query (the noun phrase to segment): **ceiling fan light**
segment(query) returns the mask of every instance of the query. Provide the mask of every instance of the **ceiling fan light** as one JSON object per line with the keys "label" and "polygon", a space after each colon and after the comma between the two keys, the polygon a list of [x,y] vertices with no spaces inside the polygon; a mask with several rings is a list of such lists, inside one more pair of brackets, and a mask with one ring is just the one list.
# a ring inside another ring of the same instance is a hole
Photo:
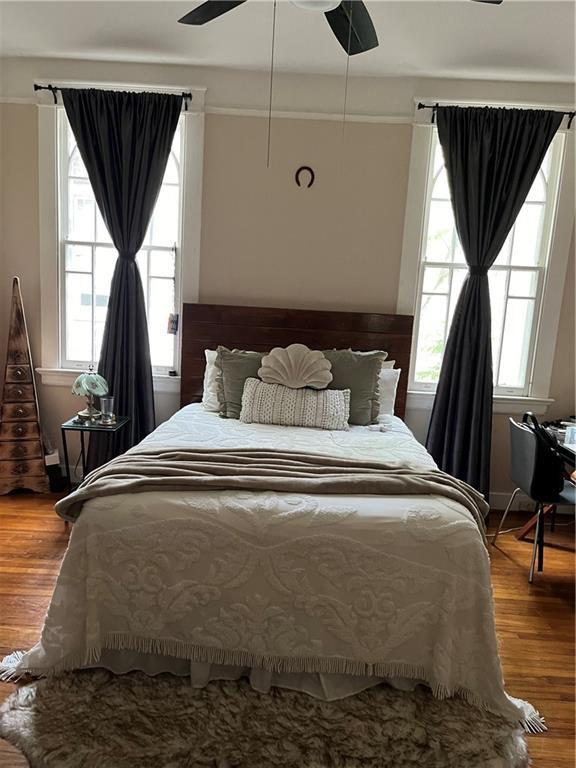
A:
{"label": "ceiling fan light", "polygon": [[321,12],[327,12],[333,10],[340,5],[340,0],[291,0],[292,4],[302,9]]}

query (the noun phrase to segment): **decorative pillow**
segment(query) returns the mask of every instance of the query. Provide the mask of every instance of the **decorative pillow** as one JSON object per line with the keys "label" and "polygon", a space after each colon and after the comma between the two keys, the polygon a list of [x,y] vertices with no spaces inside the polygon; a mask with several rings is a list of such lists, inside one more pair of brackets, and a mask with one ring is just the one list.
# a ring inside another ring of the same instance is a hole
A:
{"label": "decorative pillow", "polygon": [[206,366],[204,376],[203,389],[202,404],[206,411],[218,412],[220,409],[218,398],[217,381],[217,370],[215,364],[217,354],[217,350],[205,349]]}
{"label": "decorative pillow", "polygon": [[380,372],[387,353],[382,351],[364,352],[357,352],[350,350],[326,350],[323,355],[331,362],[333,379],[328,386],[329,389],[349,389],[351,394],[349,424],[368,425],[376,422],[379,413],[378,382]]}
{"label": "decorative pillow", "polygon": [[382,350],[377,350],[361,351],[353,350],[349,348],[345,351],[350,351],[358,355],[372,355],[376,353],[380,354],[387,358],[388,353],[386,351]]}
{"label": "decorative pillow", "polygon": [[379,417],[387,415],[394,415],[396,392],[401,369],[395,369],[383,368],[380,373],[379,380],[379,407],[380,405]]}
{"label": "decorative pillow", "polygon": [[263,355],[262,353],[237,350],[230,350],[219,345],[215,361],[217,394],[219,405],[219,413],[221,417],[239,419],[242,406],[242,395],[246,379],[257,377]]}
{"label": "decorative pillow", "polygon": [[278,384],[295,389],[306,387],[311,387],[315,389],[324,389],[332,380],[331,365],[322,352],[310,350],[306,345],[296,343],[284,348],[276,347],[267,355],[262,358],[262,365],[257,374],[265,383]]}
{"label": "decorative pillow", "polygon": [[240,419],[244,423],[272,424],[286,426],[314,427],[329,430],[347,430],[350,402],[350,390],[314,390],[307,388],[296,389],[277,384],[269,384],[254,378],[249,378],[245,381]]}
{"label": "decorative pillow", "polygon": [[[206,364],[204,378],[202,403],[204,408],[208,411],[215,412],[219,412],[220,408],[218,397],[218,391],[217,376],[218,372],[215,363],[217,354],[217,350],[205,349]],[[254,351],[249,354],[259,354]]]}
{"label": "decorative pillow", "polygon": [[390,369],[394,368],[396,361],[394,360],[387,360],[387,359],[383,362],[382,367],[382,369]]}

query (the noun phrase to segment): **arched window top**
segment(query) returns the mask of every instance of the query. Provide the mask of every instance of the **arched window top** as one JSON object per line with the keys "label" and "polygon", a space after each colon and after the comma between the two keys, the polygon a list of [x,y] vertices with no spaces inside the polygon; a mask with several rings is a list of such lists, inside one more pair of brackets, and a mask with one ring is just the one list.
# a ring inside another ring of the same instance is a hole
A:
{"label": "arched window top", "polygon": [[174,151],[171,151],[168,160],[163,180],[163,184],[179,184],[180,180],[180,167],[178,159]]}
{"label": "arched window top", "polygon": [[171,150],[162,184],[180,184],[180,173],[181,131],[181,121],[179,121],[175,132]]}
{"label": "arched window top", "polygon": [[74,177],[88,178],[87,172],[79,151],[75,143],[69,155],[69,168],[68,172],[69,176]]}
{"label": "arched window top", "polygon": [[443,164],[435,174],[433,180],[432,195],[432,199],[437,200],[450,200],[450,193],[446,169]]}
{"label": "arched window top", "polygon": [[450,200],[450,193],[444,159],[443,151],[439,141],[436,141],[436,146],[435,150],[432,180],[432,199],[437,200]]}
{"label": "arched window top", "polygon": [[[431,196],[433,200],[450,200],[450,193],[442,149],[440,143],[437,141],[434,163],[432,182],[432,194]],[[545,203],[546,199],[551,159],[551,154],[549,150],[526,198],[528,202],[534,202]]]}
{"label": "arched window top", "polygon": [[[68,175],[71,177],[89,178],[87,172],[71,130],[67,134],[69,139],[68,144],[69,155],[68,160]],[[174,144],[169,156],[162,184],[180,184],[180,164],[179,160],[180,148],[180,142],[176,135]]]}
{"label": "arched window top", "polygon": [[543,203],[546,201],[547,185],[547,178],[542,167],[538,173],[527,196],[526,200],[530,202],[539,202]]}

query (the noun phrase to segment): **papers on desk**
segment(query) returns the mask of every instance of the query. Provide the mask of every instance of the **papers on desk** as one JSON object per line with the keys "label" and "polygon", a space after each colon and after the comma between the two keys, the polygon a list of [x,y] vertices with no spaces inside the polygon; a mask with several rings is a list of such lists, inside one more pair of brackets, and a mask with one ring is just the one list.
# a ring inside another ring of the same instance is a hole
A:
{"label": "papers on desk", "polygon": [[565,448],[576,454],[576,425],[566,425],[564,444],[563,442],[564,449]]}

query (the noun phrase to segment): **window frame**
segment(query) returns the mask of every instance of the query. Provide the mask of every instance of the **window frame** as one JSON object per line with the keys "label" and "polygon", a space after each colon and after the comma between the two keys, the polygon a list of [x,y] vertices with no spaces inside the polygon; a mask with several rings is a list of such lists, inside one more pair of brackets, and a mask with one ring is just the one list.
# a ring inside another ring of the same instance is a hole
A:
{"label": "window frame", "polygon": [[[494,384],[494,395],[521,397],[530,397],[531,393],[539,325],[542,313],[544,287],[550,262],[552,229],[557,207],[565,145],[565,136],[557,133],[553,141],[546,196],[541,224],[539,262],[534,265],[493,264],[489,272],[506,272],[506,283],[504,317],[498,353],[498,359],[494,361],[494,370],[498,371],[501,358],[505,321],[508,305],[510,276],[512,271],[528,271],[537,273],[537,285],[533,299],[534,313],[528,345],[528,355],[524,385],[519,387],[505,387]],[[434,267],[448,269],[450,273],[450,288],[456,270],[460,269],[467,270],[467,266],[459,262],[442,262],[425,259],[430,214],[435,185],[440,171],[435,172],[434,161],[436,150],[439,145],[437,132],[432,125],[426,186],[424,217],[420,247],[414,318],[413,339],[410,364],[409,387],[410,391],[435,392],[438,383],[418,381],[415,377],[416,370],[417,342],[420,324],[425,267]],[[513,247],[514,229],[510,246],[510,254]],[[449,323],[446,328],[446,341],[449,330]],[[529,205],[541,203],[526,203]]]}
{"label": "window frame", "polygon": [[[79,361],[67,356],[66,331],[66,275],[74,271],[66,269],[66,246],[71,245],[89,246],[91,252],[91,271],[82,273],[90,275],[92,280],[92,295],[94,295],[95,251],[102,248],[116,250],[112,243],[104,241],[85,241],[65,237],[64,233],[68,232],[68,188],[70,157],[68,151],[68,133],[69,125],[64,108],[56,109],[57,131],[56,149],[58,166],[58,260],[59,306],[58,316],[59,334],[59,350],[58,359],[60,368],[84,370],[91,362],[96,368],[99,360]],[[150,251],[158,251],[173,252],[175,257],[174,280],[174,311],[181,315],[181,249],[184,195],[186,135],[186,120],[182,115],[180,131],[180,158],[178,170],[179,178],[179,198],[177,232],[177,242],[172,246],[143,245],[140,251],[146,253],[148,267],[146,280],[142,279],[142,284],[148,308],[149,302],[151,277],[149,273]],[[180,349],[180,335],[179,330],[173,337],[173,362],[171,366],[152,365],[153,375],[169,375],[169,371],[177,369]],[[94,302],[92,302],[92,328],[94,323]]]}
{"label": "window frame", "polygon": [[[60,273],[57,257],[59,253],[59,176],[57,144],[58,111],[64,109],[60,103],[54,104],[50,95],[40,91],[37,95],[38,133],[38,180],[40,277],[42,288],[40,295],[41,333],[40,338],[41,366],[36,368],[44,385],[70,387],[79,370],[64,367],[60,358],[60,331],[59,327]],[[181,243],[177,257],[179,288],[177,310],[181,321],[182,303],[199,301],[199,280],[201,236],[206,87],[161,86],[127,83],[122,84],[74,81],[61,82],[62,87],[104,87],[115,90],[154,91],[181,93],[183,89],[192,93],[192,101],[182,114],[186,124],[186,139],[181,165],[183,172],[182,199]],[[157,394],[178,394],[180,386],[179,368],[181,353],[181,332],[177,334],[176,375],[153,374],[154,389]]]}
{"label": "window frame", "polygon": [[[555,205],[549,206],[550,212],[543,223],[542,246],[547,248],[548,258],[544,279],[540,279],[539,313],[533,328],[531,343],[532,354],[528,368],[527,385],[522,392],[508,388],[495,389],[495,410],[508,413],[521,412],[531,403],[538,413],[544,413],[552,401],[549,397],[550,383],[561,304],[562,290],[566,272],[574,222],[574,135],[564,128],[558,132],[563,149],[556,155],[558,180],[555,192]],[[422,247],[426,243],[431,185],[434,174],[433,158],[435,126],[414,120],[404,230],[403,248],[397,306],[397,313],[413,315],[415,319],[409,377],[408,405],[418,408],[430,408],[435,395],[436,383],[421,385],[413,380],[416,350],[417,316],[420,306],[420,289],[423,277]]]}

